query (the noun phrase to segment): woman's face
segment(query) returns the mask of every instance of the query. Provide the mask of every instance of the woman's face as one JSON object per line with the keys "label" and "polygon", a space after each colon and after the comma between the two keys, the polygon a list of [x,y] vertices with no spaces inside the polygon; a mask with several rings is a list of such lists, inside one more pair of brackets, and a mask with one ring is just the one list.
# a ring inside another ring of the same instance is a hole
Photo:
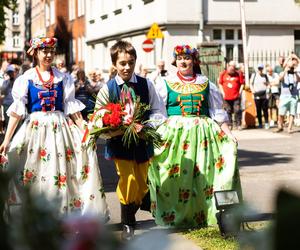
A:
{"label": "woman's face", "polygon": [[183,75],[192,75],[193,73],[193,59],[191,55],[185,54],[181,54],[183,55],[177,55],[176,59],[176,63],[178,71]]}
{"label": "woman's face", "polygon": [[54,59],[55,53],[56,52],[54,48],[42,48],[37,50],[37,56],[38,64],[41,64],[45,66],[51,66],[52,63]]}

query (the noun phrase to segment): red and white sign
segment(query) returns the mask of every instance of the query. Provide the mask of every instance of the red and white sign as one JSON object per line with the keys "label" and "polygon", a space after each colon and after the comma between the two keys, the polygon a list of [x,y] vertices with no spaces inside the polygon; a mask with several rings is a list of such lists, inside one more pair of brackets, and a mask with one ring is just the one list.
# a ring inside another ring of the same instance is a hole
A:
{"label": "red and white sign", "polygon": [[146,39],[142,44],[142,49],[146,52],[151,52],[154,48],[154,44],[152,40],[150,39]]}

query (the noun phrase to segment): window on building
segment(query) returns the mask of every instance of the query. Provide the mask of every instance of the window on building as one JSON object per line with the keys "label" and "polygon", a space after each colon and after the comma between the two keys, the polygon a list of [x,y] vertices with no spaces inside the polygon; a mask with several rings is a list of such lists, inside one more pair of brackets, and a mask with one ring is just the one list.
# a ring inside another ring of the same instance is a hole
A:
{"label": "window on building", "polygon": [[242,40],[242,30],[239,29],[238,32],[238,40]]}
{"label": "window on building", "polygon": [[238,47],[238,62],[244,62],[243,46],[242,44],[239,44]]}
{"label": "window on building", "polygon": [[213,40],[221,40],[222,38],[222,30],[220,29],[214,29],[213,32]]}
{"label": "window on building", "polygon": [[295,44],[295,48],[294,50],[296,51],[294,51],[299,58],[300,54],[300,30],[294,30],[294,36]]}
{"label": "window on building", "polygon": [[228,40],[234,40],[234,30],[232,29],[226,29],[225,32],[225,39]]}
{"label": "window on building", "polygon": [[225,45],[226,53],[226,57],[227,61],[229,61],[233,60],[233,55],[234,45],[232,44],[227,44]]}
{"label": "window on building", "polygon": [[12,17],[12,24],[15,25],[19,25],[19,13],[17,12],[13,12]]}
{"label": "window on building", "polygon": [[54,24],[55,22],[55,4],[54,0],[52,0],[50,3],[50,25]]}
{"label": "window on building", "polygon": [[300,30],[294,30],[294,39],[296,40],[300,40]]}
{"label": "window on building", "polygon": [[74,20],[75,18],[76,14],[75,10],[76,12],[75,5],[75,0],[69,0],[69,20]]}
{"label": "window on building", "polygon": [[19,48],[20,46],[20,32],[13,32],[13,47],[15,48]]}
{"label": "window on building", "polygon": [[79,17],[84,15],[85,13],[85,1],[83,0],[79,0],[77,1],[78,11],[78,15]]}

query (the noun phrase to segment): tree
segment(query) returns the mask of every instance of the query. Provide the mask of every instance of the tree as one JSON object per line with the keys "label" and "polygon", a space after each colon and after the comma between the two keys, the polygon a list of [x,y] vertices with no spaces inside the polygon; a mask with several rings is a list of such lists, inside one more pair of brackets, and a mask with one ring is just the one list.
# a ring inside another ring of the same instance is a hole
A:
{"label": "tree", "polygon": [[17,6],[17,0],[0,0],[0,44],[2,44],[5,39],[6,21],[6,9],[15,10]]}

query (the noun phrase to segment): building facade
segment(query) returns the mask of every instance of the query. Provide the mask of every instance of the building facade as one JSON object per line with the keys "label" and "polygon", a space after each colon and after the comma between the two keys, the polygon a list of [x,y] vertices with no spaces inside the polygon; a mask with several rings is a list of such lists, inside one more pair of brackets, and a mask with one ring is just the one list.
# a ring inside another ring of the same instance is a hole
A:
{"label": "building facade", "polygon": [[[204,42],[213,42],[219,44],[223,55],[228,60],[243,61],[243,50],[241,30],[240,0],[151,0],[104,0],[100,1],[94,0],[86,0],[86,41],[87,45],[86,60],[86,68],[98,67],[106,71],[110,66],[109,49],[114,42],[120,39],[125,39],[131,42],[137,50],[138,55],[137,66],[143,64],[147,67],[152,69],[159,58],[165,59],[168,69],[174,69],[170,65],[173,47],[178,44],[189,43],[194,46],[198,46]],[[268,58],[266,63],[275,64],[277,56],[281,54],[286,54],[293,50],[300,55],[300,8],[299,1],[291,0],[245,0],[245,11],[247,30],[247,49],[252,65],[256,63],[254,57]],[[147,54],[142,49],[142,44],[150,27],[154,22],[158,23],[164,35],[164,39],[155,39],[155,50]]]}
{"label": "building facade", "polygon": [[65,61],[66,65],[70,68],[72,64],[76,64],[83,68],[85,60],[84,56],[85,46],[85,0],[66,0],[62,1],[58,0],[46,0],[44,10],[45,14],[45,18],[46,36],[54,36],[58,39],[57,56]]}
{"label": "building facade", "polygon": [[8,9],[5,9],[6,16],[7,20],[6,21],[5,40],[1,46],[1,60],[7,60],[12,63],[21,64],[23,60],[24,56],[25,32],[25,17],[26,7],[27,1],[17,0],[18,7],[13,11]]}
{"label": "building facade", "polygon": [[46,4],[46,0],[31,0],[31,24],[32,22],[31,29],[31,33],[32,37],[45,36],[46,34],[46,17],[45,12]]}

